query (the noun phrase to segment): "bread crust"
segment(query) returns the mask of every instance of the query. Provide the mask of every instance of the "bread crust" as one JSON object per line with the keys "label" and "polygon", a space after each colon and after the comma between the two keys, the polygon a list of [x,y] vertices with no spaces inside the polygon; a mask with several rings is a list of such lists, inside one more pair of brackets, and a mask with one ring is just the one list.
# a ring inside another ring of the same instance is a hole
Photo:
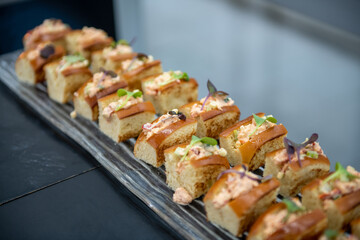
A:
{"label": "bread crust", "polygon": [[[236,122],[237,122],[240,117],[240,109],[235,105],[230,106],[225,106],[221,109],[215,109],[201,113],[198,117],[194,118],[197,120],[197,129],[196,136],[201,137],[206,137],[204,136],[215,138],[219,138],[219,134],[227,128]],[[201,104],[197,101],[181,106],[178,110],[182,112],[189,118],[191,118],[191,109],[194,104]]]}
{"label": "bread crust", "polygon": [[55,53],[49,57],[50,58],[45,59],[40,56],[32,60],[27,60],[27,56],[31,49],[26,51],[22,52],[17,59],[15,65],[15,71],[20,81],[25,82],[31,84],[36,84],[45,80],[44,66],[62,57],[65,53],[65,49],[61,46],[55,46]]}
{"label": "bread crust", "polygon": [[265,240],[296,239],[315,239],[326,229],[327,225],[327,219],[325,214],[322,210],[318,209],[308,212],[300,216],[295,220],[291,222],[284,225],[269,236],[265,237],[263,234],[265,219],[268,215],[274,214],[282,210],[286,209],[285,204],[281,202],[272,206],[258,218],[251,228],[248,235],[249,240]]}
{"label": "bread crust", "polygon": [[77,113],[90,120],[94,121],[98,119],[99,112],[98,109],[98,99],[102,99],[101,98],[114,93],[115,92],[120,88],[126,88],[128,84],[124,81],[122,81],[118,82],[107,88],[99,91],[97,94],[92,97],[86,96],[85,95],[84,91],[87,84],[93,81],[93,78],[91,78],[80,87],[74,94],[74,98],[73,98],[75,110]]}
{"label": "bread crust", "polygon": [[274,161],[274,157],[280,152],[285,151],[285,147],[266,154],[264,176],[270,175],[274,176],[278,178],[281,184],[279,193],[285,197],[293,196],[299,193],[304,186],[316,178],[323,176],[329,172],[330,166],[330,162],[328,158],[324,155],[320,154],[317,159],[309,158],[311,157],[305,156],[301,161],[302,166],[301,167],[297,161],[293,161],[289,163],[287,168],[280,180],[277,176],[282,170],[284,164],[279,165]]}
{"label": "bread crust", "polygon": [[[221,208],[217,209],[214,207],[212,201],[217,194],[225,186],[227,177],[228,174],[224,174],[210,189],[204,198],[205,207],[209,221],[213,221],[230,231],[233,235],[239,236],[246,230],[249,228],[255,219],[267,209],[275,200],[280,184],[278,180],[274,178],[262,183],[255,187],[246,194],[241,195],[229,202]],[[237,166],[232,169],[239,170],[243,167],[241,166]],[[231,222],[236,222],[236,226],[230,227]],[[213,219],[227,219],[228,222],[216,220]]]}
{"label": "bread crust", "polygon": [[322,177],[314,180],[305,186],[302,190],[303,199],[302,197],[303,205],[308,209],[314,209],[318,208],[323,209],[326,214],[328,218],[328,224],[329,228],[333,229],[338,230],[356,218],[360,216],[360,190],[351,193],[340,197],[334,200],[328,200],[326,208],[324,205],[324,201],[319,198],[320,193],[319,188],[322,181],[326,176]]}
{"label": "bread crust", "polygon": [[[251,124],[253,116],[251,116],[235,124],[224,131],[220,134],[219,138],[220,142],[220,146],[226,149],[228,153],[228,159],[231,165],[235,166],[243,163],[248,165],[250,170],[254,170],[265,164],[265,154],[267,153],[284,147],[283,138],[286,136],[287,132],[286,128],[281,124],[273,126],[262,132],[258,134],[253,136],[249,141],[243,144],[238,148],[235,147],[236,140],[233,136],[233,131],[240,129],[240,127],[244,125]],[[266,114],[262,113],[257,113],[258,116],[262,117]]]}
{"label": "bread crust", "polygon": [[197,100],[198,94],[198,85],[197,81],[193,78],[191,78],[187,81],[181,80],[180,82],[174,81],[168,84],[164,85],[159,88],[159,92],[157,95],[153,95],[147,94],[145,86],[148,81],[151,81],[162,74],[158,73],[145,78],[141,80],[142,88],[144,92],[144,99],[152,102],[158,114],[163,114],[173,109],[177,109],[182,106],[189,103]]}
{"label": "bread crust", "polygon": [[153,61],[145,64],[133,70],[127,72],[123,72],[121,68],[118,69],[117,72],[122,73],[122,77],[128,84],[130,90],[141,89],[141,79],[142,79],[155,74],[162,73],[162,69],[161,62],[160,60],[155,60]]}
{"label": "bread crust", "polygon": [[[153,135],[147,139],[143,131],[136,141],[134,148],[134,156],[156,167],[160,167],[164,163],[165,159],[164,154],[164,150],[172,146],[179,144],[186,143],[190,143],[191,139],[191,136],[195,134],[196,128],[196,120],[187,118],[185,121],[181,120],[172,124],[158,133]],[[145,149],[150,152],[145,152],[144,148]],[[158,120],[156,120],[151,123],[154,123]],[[182,137],[176,137],[180,135]]]}

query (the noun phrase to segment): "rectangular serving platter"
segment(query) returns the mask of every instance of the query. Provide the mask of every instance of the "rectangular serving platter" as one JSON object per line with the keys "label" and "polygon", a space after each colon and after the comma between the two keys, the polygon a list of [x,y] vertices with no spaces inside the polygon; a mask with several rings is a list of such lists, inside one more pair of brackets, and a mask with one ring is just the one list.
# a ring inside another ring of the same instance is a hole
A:
{"label": "rectangular serving platter", "polygon": [[[50,124],[54,126],[60,131],[75,141],[86,150],[123,185],[141,200],[153,211],[165,221],[180,235],[186,239],[245,239],[246,233],[240,238],[235,237],[225,230],[218,226],[207,221],[203,203],[201,199],[197,199],[187,206],[182,206],[175,203],[172,200],[173,191],[167,187],[164,167],[156,168],[149,165],[134,157],[133,153],[133,149],[136,139],[131,139],[121,143],[116,143],[109,138],[100,131],[96,123],[80,117],[73,119],[69,116],[73,108],[71,104],[60,104],[53,101],[48,97],[45,84],[39,84],[35,87],[19,82],[15,73],[14,67],[16,59],[21,51],[17,51],[0,56],[0,80],[20,99]],[[256,173],[262,175],[262,169]]]}

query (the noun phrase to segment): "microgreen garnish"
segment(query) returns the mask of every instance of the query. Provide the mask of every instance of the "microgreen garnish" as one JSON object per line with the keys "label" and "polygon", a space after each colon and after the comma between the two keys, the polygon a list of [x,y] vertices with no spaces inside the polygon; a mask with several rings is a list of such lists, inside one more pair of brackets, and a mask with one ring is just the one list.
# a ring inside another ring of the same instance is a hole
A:
{"label": "microgreen garnish", "polygon": [[291,156],[296,152],[298,160],[299,166],[302,167],[300,152],[302,148],[306,147],[307,145],[315,142],[318,138],[318,134],[314,133],[313,133],[310,138],[305,141],[305,142],[298,144],[292,141],[285,137],[284,140],[284,144],[287,151],[289,161],[291,160]]}
{"label": "microgreen garnish", "polygon": [[216,94],[221,95],[229,95],[228,93],[221,91],[217,91],[217,90],[214,84],[209,80],[208,79],[207,86],[209,92],[202,105],[201,109],[202,111],[209,97],[212,96],[214,97]]}
{"label": "microgreen garnish", "polygon": [[307,151],[306,153],[306,157],[307,156],[311,158],[316,159],[318,158],[318,153],[315,151]]}
{"label": "microgreen garnish", "polygon": [[221,178],[224,174],[231,173],[235,173],[240,175],[240,178],[244,178],[245,176],[250,179],[256,181],[261,181],[262,179],[266,181],[272,178],[271,174],[263,178],[259,176],[255,177],[257,178],[250,176],[251,175],[247,174],[248,168],[247,169],[246,165],[242,164],[242,167],[243,171],[241,171],[233,169],[229,169],[222,172],[218,175],[217,180]]}
{"label": "microgreen garnish", "polygon": [[213,138],[208,137],[198,138],[197,136],[193,135],[190,144],[186,147],[184,156],[180,159],[180,162],[185,160],[186,157],[188,153],[192,146],[193,146],[197,143],[201,142],[205,144],[214,146],[217,145],[217,140]]}
{"label": "microgreen garnish", "polygon": [[234,130],[233,133],[234,138],[237,139],[238,139],[238,138],[239,131],[238,130]]}
{"label": "microgreen garnish", "polygon": [[290,199],[283,199],[283,201],[282,201],[286,206],[287,210],[287,214],[284,219],[283,221],[286,222],[290,216],[290,214],[305,210],[304,208],[299,206],[294,202]]}
{"label": "microgreen garnish", "polygon": [[104,68],[100,67],[100,71],[104,73],[106,75],[108,75],[112,77],[112,78],[116,78],[118,75],[114,72],[111,70],[105,70]]}
{"label": "microgreen garnish", "polygon": [[336,238],[338,236],[339,232],[335,230],[331,229],[326,229],[324,233],[324,236],[325,234],[327,240],[332,240]]}
{"label": "microgreen garnish", "polygon": [[350,173],[338,162],[337,162],[335,166],[335,169],[336,171],[325,179],[323,182],[326,183],[334,179],[338,179],[341,181],[345,181],[347,182],[352,180],[358,177]]}
{"label": "microgreen garnish", "polygon": [[114,48],[118,45],[124,45],[129,46],[131,45],[128,41],[124,39],[121,39],[117,41],[113,41],[111,44],[111,47]]}
{"label": "microgreen garnish", "polygon": [[78,54],[73,54],[75,55],[70,55],[64,56],[65,64],[60,68],[64,69],[70,65],[78,62],[86,61],[86,57],[85,59],[82,55]]}
{"label": "microgreen garnish", "polygon": [[277,119],[276,119],[271,115],[267,116],[264,118],[258,116],[254,114],[253,113],[254,120],[255,118],[256,127],[254,131],[249,135],[249,137],[254,134],[263,123],[267,121],[274,123],[277,123]]}
{"label": "microgreen garnish", "polygon": [[124,72],[128,72],[131,68],[131,67],[135,61],[137,59],[141,61],[146,61],[144,60],[148,59],[148,55],[147,55],[143,53],[139,53],[135,56],[134,56],[128,67]]}
{"label": "microgreen garnish", "polygon": [[187,73],[186,72],[182,72],[178,74],[173,71],[171,71],[171,78],[167,81],[159,83],[159,87],[160,86],[166,85],[178,79],[181,80],[185,81],[189,81],[189,77]]}
{"label": "microgreen garnish", "polygon": [[131,97],[138,98],[138,97],[142,97],[142,92],[138,90],[136,90],[132,92],[128,91],[124,89],[118,89],[117,94],[120,98],[121,97],[126,95],[127,96],[125,100],[122,104],[115,109],[115,111],[119,111],[120,109],[124,107]]}
{"label": "microgreen garnish", "polygon": [[49,57],[55,53],[55,47],[53,45],[49,44],[50,45],[47,45],[43,48],[40,50],[40,57],[45,58],[43,59],[48,59]]}
{"label": "microgreen garnish", "polygon": [[174,72],[172,72],[171,76],[173,77],[171,78],[187,81],[189,81],[189,77],[187,73],[186,72],[182,72],[178,74]]}

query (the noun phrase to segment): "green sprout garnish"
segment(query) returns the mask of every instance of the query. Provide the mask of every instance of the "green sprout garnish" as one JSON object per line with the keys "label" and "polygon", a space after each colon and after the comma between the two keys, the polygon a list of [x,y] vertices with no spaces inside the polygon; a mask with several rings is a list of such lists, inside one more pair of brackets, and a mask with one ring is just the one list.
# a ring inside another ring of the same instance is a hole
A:
{"label": "green sprout garnish", "polygon": [[187,73],[186,72],[182,72],[178,74],[177,74],[174,72],[172,72],[171,76],[173,77],[171,78],[187,81],[189,81],[189,77]]}
{"label": "green sprout garnish", "polygon": [[290,216],[290,214],[306,210],[302,207],[299,207],[295,202],[289,199],[283,199],[283,201],[282,201],[286,206],[288,212],[286,216],[283,221],[286,222]]}
{"label": "green sprout garnish", "polygon": [[168,84],[172,82],[177,79],[187,81],[189,81],[189,77],[187,73],[185,72],[184,72],[177,74],[173,71],[171,71],[171,79],[167,81],[160,83],[159,86],[167,85]]}
{"label": "green sprout garnish", "polygon": [[81,55],[77,53],[78,54],[64,56],[65,64],[60,68],[63,69],[64,69],[72,64],[79,62],[86,61],[87,59]]}
{"label": "green sprout garnish", "polygon": [[117,94],[120,98],[121,97],[126,95],[127,96],[124,102],[119,106],[115,109],[115,111],[119,111],[120,109],[124,107],[131,97],[138,98],[138,97],[142,97],[142,92],[138,90],[136,90],[133,92],[128,91],[124,89],[118,89]]}
{"label": "green sprout garnish", "polygon": [[352,180],[358,177],[350,173],[338,162],[337,162],[335,166],[335,169],[336,171],[325,179],[324,182],[325,183],[329,182],[330,181],[336,179],[340,179],[338,180],[343,181],[347,182]]}
{"label": "green sprout garnish", "polygon": [[324,233],[324,234],[328,240],[332,240],[336,238],[338,236],[339,232],[335,230],[331,229],[326,229]]}
{"label": "green sprout garnish", "polygon": [[234,138],[237,139],[238,137],[239,131],[238,130],[234,130],[233,133]]}
{"label": "green sprout garnish", "polygon": [[118,45],[124,45],[128,46],[130,45],[128,41],[124,39],[119,39],[121,40],[116,41],[118,42],[114,41],[111,43],[111,47],[114,48]]}
{"label": "green sprout garnish", "polygon": [[180,159],[180,162],[184,160],[185,160],[186,157],[191,147],[195,145],[197,143],[201,142],[205,144],[214,146],[217,145],[217,140],[213,138],[208,137],[198,138],[198,137],[193,135],[190,144],[186,147],[184,156]]}
{"label": "green sprout garnish", "polygon": [[264,118],[258,116],[254,114],[253,115],[253,116],[255,120],[256,124],[256,128],[255,129],[249,136],[249,137],[254,134],[263,123],[267,121],[274,123],[277,123],[277,118],[276,120],[273,116],[269,115]]}
{"label": "green sprout garnish", "polygon": [[306,153],[306,157],[307,156],[311,158],[316,159],[318,158],[318,153],[315,151],[307,151]]}

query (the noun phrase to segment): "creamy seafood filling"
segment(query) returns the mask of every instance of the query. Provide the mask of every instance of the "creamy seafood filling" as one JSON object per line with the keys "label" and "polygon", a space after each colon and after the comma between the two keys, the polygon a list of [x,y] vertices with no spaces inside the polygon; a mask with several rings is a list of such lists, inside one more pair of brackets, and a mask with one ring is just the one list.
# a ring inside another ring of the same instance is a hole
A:
{"label": "creamy seafood filling", "polygon": [[[235,144],[236,148],[238,148],[242,145],[247,142],[253,137],[276,125],[276,124],[266,120],[256,131],[257,126],[254,118],[253,118],[251,123],[246,125],[242,125],[239,129],[234,131],[235,139],[236,140]],[[264,115],[263,119],[267,118]]]}
{"label": "creamy seafood filling", "polygon": [[360,172],[358,172],[352,167],[348,166],[346,170],[351,174],[356,177],[354,179],[350,180],[343,180],[340,178],[333,179],[327,182],[322,181],[319,186],[319,191],[320,193],[319,198],[323,200],[324,208],[327,208],[332,200],[335,200],[343,196],[354,192],[360,190]]}
{"label": "creamy seafood filling", "polygon": [[42,35],[51,34],[55,34],[67,31],[69,29],[68,25],[64,24],[61,20],[53,19],[47,19],[43,21],[43,23],[32,30],[29,36],[26,40],[27,43],[29,43],[37,41]]}
{"label": "creamy seafood filling", "polygon": [[168,113],[167,113],[158,118],[156,122],[152,123],[147,123],[143,125],[143,131],[147,139],[154,135],[155,134],[157,134],[165,129],[171,125],[181,120],[179,117],[179,115],[172,115]]}
{"label": "creamy seafood filling", "polygon": [[145,92],[149,95],[157,95],[159,92],[160,87],[176,81],[176,82],[180,82],[181,80],[175,77],[178,76],[179,76],[183,74],[181,71],[167,71],[169,72],[165,72],[158,76],[153,80],[152,81],[148,81],[145,85]]}
{"label": "creamy seafood filling", "polygon": [[80,56],[66,56],[62,58],[57,67],[56,70],[58,73],[62,73],[65,70],[73,69],[86,68],[89,66],[89,61],[86,59]]}
{"label": "creamy seafood filling", "polygon": [[153,56],[149,55],[148,57],[140,58],[142,59],[136,58],[131,60],[131,59],[126,60],[121,63],[122,65],[122,69],[125,71],[131,71],[136,69],[144,65],[145,64],[149,63],[154,61],[154,60]]}
{"label": "creamy seafood filling", "polygon": [[[126,109],[132,106],[143,102],[143,98],[142,97],[138,97],[134,98],[135,97],[130,97],[129,100],[127,95],[120,97],[120,99],[116,101],[111,103],[106,107],[104,109],[102,113],[103,117],[106,118],[110,118],[111,114],[117,111],[117,108],[118,110],[120,106],[122,106],[121,109]],[[128,101],[123,106],[124,102],[128,99]]]}
{"label": "creamy seafood filling", "polygon": [[93,75],[93,81],[88,83],[85,88],[84,91],[85,95],[91,97],[95,96],[98,92],[109,87],[110,87],[116,83],[120,82],[120,76],[118,75],[115,76],[117,77],[112,77],[111,75],[107,74],[104,72],[98,72]]}
{"label": "creamy seafood filling", "polygon": [[[224,187],[220,190],[220,192],[216,194],[212,201],[213,204],[215,208],[220,208],[241,195],[243,195],[249,192],[255,187],[259,185],[259,181],[253,180],[258,177],[254,174],[250,172],[246,171],[246,175],[248,175],[252,178],[247,177],[243,177],[239,174],[233,173],[228,174],[225,183]],[[245,170],[241,170],[239,171],[243,171]]]}
{"label": "creamy seafood filling", "polygon": [[201,142],[199,142],[195,144],[187,151],[187,147],[183,148],[179,147],[174,152],[177,156],[182,157],[186,155],[185,159],[183,161],[179,161],[177,164],[177,170],[175,170],[179,173],[189,164],[189,160],[196,160],[213,155],[219,155],[223,157],[225,157],[227,154],[226,150],[216,145],[211,145],[205,144]]}
{"label": "creamy seafood filling", "polygon": [[[205,97],[200,100],[200,104],[194,104],[191,109],[191,113],[190,111],[191,116],[195,118],[199,116],[201,113],[216,109],[222,110],[222,108],[226,106],[230,106],[234,105],[234,102],[230,97],[217,94],[215,96]],[[203,107],[203,104],[206,99],[205,105]]]}
{"label": "creamy seafood filling", "polygon": [[110,47],[104,49],[104,56],[108,58],[112,58],[125,54],[132,53],[133,51],[132,47],[127,45],[119,44],[114,48]]}
{"label": "creamy seafood filling", "polygon": [[90,45],[95,42],[97,42],[106,41],[108,37],[106,33],[103,30],[94,28],[92,27],[83,27],[81,35],[78,40],[78,43],[82,46],[84,47]]}

